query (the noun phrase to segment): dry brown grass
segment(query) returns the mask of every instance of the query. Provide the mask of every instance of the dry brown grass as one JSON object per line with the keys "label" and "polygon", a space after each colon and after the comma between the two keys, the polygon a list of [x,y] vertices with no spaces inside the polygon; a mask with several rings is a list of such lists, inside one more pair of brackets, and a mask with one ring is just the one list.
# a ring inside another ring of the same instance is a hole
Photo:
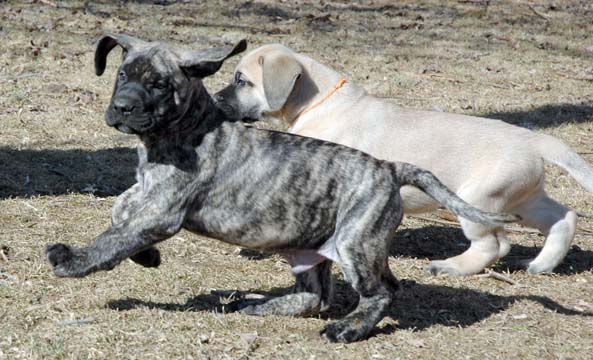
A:
{"label": "dry brown grass", "polygon": [[[350,2],[194,1],[157,1],[86,2],[35,1],[0,1],[0,227],[0,358],[144,358],[334,358],[338,359],[449,358],[535,358],[590,359],[593,352],[593,256],[592,219],[580,219],[582,231],[557,274],[546,276],[527,276],[519,263],[537,253],[543,239],[539,235],[519,233],[513,235],[514,246],[510,255],[494,267],[518,282],[512,285],[489,278],[458,278],[432,277],[421,271],[430,259],[443,258],[460,252],[467,246],[459,229],[419,220],[405,220],[390,265],[404,285],[389,314],[370,339],[352,345],[328,344],[316,335],[327,319],[343,315],[355,304],[354,294],[340,280],[337,306],[328,314],[316,319],[257,318],[234,314],[220,315],[211,310],[225,298],[211,294],[211,290],[257,290],[280,293],[293,283],[287,265],[274,256],[256,260],[239,254],[238,249],[184,232],[160,246],[165,263],[158,269],[143,269],[127,261],[112,272],[97,274],[84,279],[59,279],[52,276],[43,256],[44,245],[51,242],[86,243],[109,224],[110,207],[116,195],[133,182],[134,140],[104,126],[102,116],[110,95],[117,56],[112,57],[105,77],[96,78],[92,66],[93,43],[103,31],[122,31],[150,39],[163,39],[197,48],[215,45],[248,36],[252,47],[276,40],[341,70],[376,95],[395,97],[402,105],[490,116],[561,137],[593,163],[593,78],[593,5],[588,1],[530,1],[535,12],[525,3],[493,0],[488,7],[478,1],[438,1]],[[548,188],[554,197],[582,212],[593,212],[593,198],[557,168],[549,167]],[[237,58],[206,83],[214,92],[228,80]]]}

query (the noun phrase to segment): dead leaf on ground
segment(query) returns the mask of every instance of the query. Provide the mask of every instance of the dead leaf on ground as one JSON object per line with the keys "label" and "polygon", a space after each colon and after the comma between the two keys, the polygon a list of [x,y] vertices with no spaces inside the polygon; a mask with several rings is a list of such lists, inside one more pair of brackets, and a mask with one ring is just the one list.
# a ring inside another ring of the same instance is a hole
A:
{"label": "dead leaf on ground", "polygon": [[8,261],[12,258],[13,254],[13,252],[11,248],[6,245],[0,245],[0,259],[7,262]]}

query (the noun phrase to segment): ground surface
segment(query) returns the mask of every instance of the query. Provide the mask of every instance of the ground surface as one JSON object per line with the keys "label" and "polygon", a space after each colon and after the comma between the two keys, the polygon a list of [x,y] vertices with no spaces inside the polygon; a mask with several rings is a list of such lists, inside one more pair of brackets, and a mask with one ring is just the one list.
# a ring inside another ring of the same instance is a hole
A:
{"label": "ground surface", "polygon": [[[340,282],[336,307],[322,317],[305,319],[260,318],[214,312],[216,305],[227,300],[211,290],[257,290],[276,293],[286,292],[293,282],[287,265],[276,256],[247,256],[236,248],[183,232],[161,246],[164,262],[160,268],[147,270],[127,261],[113,271],[79,279],[58,279],[52,275],[42,253],[46,244],[56,242],[85,244],[109,225],[110,209],[116,195],[132,184],[135,160],[134,139],[106,127],[102,119],[111,92],[118,55],[111,55],[105,77],[95,77],[92,63],[93,43],[103,31],[120,31],[151,39],[163,39],[198,49],[248,37],[252,48],[270,42],[282,42],[338,69],[376,95],[394,97],[401,105],[493,117],[560,137],[593,163],[593,4],[588,1],[530,1],[531,7],[524,2],[492,1],[489,7],[479,1],[316,2],[292,1],[136,1],[90,2],[0,1],[0,358],[136,358],[143,359],[188,358],[394,359],[461,358],[590,359],[593,353],[593,220],[581,219],[575,245],[555,275],[528,276],[519,263],[536,254],[544,238],[520,231],[512,234],[514,246],[509,256],[494,267],[516,281],[515,285],[483,277],[458,278],[432,277],[421,270],[431,259],[441,259],[461,252],[467,246],[458,228],[424,220],[406,219],[399,231],[390,266],[404,284],[390,312],[369,339],[352,345],[329,344],[316,334],[329,319],[344,315],[357,302],[352,291]],[[558,200],[583,212],[593,212],[593,197],[557,168],[548,167],[547,189]],[[237,59],[232,59],[207,84],[211,90],[219,90],[230,78]]]}

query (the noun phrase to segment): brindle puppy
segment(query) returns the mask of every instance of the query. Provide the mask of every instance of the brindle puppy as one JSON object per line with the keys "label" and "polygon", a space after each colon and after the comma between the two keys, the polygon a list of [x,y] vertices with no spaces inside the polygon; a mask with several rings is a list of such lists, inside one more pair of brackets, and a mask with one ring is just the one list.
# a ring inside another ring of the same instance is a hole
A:
{"label": "brindle puppy", "polygon": [[245,40],[233,48],[213,49],[194,52],[179,50],[162,43],[148,43],[125,35],[109,35],[99,41],[95,56],[96,73],[103,74],[108,53],[118,44],[126,50],[105,121],[120,131],[137,135],[140,139],[137,183],[119,197],[113,209],[113,225],[87,246],[79,248],[61,244],[47,247],[47,256],[57,276],[81,277],[99,270],[109,270],[128,257],[146,266],[157,266],[160,262],[159,252],[152,246],[174,235],[183,228],[193,232],[245,247],[278,252],[287,258],[296,276],[295,293],[257,303],[244,301],[234,304],[243,313],[260,315],[269,314],[299,316],[315,314],[329,305],[332,292],[330,269],[333,261],[340,265],[345,278],[361,296],[357,308],[341,320],[328,324],[322,332],[332,341],[351,342],[365,337],[382,317],[392,301],[397,282],[388,266],[388,251],[403,214],[399,187],[410,183],[425,191],[455,213],[477,222],[503,222],[516,220],[516,216],[485,213],[466,204],[447,189],[430,173],[408,164],[380,161],[353,149],[318,140],[247,127],[240,123],[231,123],[216,106],[200,80],[216,72],[225,59],[245,49]]}

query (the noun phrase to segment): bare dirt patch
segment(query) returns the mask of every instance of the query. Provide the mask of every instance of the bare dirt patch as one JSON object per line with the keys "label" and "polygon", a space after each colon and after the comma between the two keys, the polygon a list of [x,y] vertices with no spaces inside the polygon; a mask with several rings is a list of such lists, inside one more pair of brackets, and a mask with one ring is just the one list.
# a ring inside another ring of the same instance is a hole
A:
{"label": "bare dirt patch", "polygon": [[[431,277],[421,270],[430,261],[462,252],[467,245],[458,228],[424,220],[405,219],[390,261],[393,271],[403,282],[396,302],[370,339],[351,345],[329,344],[316,334],[328,319],[343,316],[355,303],[356,297],[335,272],[338,283],[337,305],[328,313],[313,319],[260,318],[214,312],[217,305],[228,300],[226,290],[255,291],[286,293],[293,282],[287,265],[275,256],[245,256],[236,248],[184,232],[161,245],[164,265],[157,269],[143,269],[127,261],[113,271],[79,279],[58,279],[51,275],[42,253],[46,244],[55,242],[86,243],[108,226],[111,206],[116,195],[132,184],[135,161],[134,140],[104,126],[102,117],[111,92],[117,56],[110,57],[105,77],[95,78],[92,59],[94,42],[104,31],[125,32],[149,39],[170,41],[195,48],[218,46],[247,36],[251,47],[279,41],[334,67],[376,95],[392,97],[405,106],[489,116],[562,138],[593,164],[593,5],[588,1],[533,1],[526,3],[503,1],[294,1],[91,1],[0,1],[0,250],[0,358],[296,358],[383,359],[406,358],[535,358],[589,359],[593,350],[593,220],[581,218],[575,244],[555,275],[529,277],[522,269],[521,262],[537,254],[543,237],[520,231],[512,234],[513,250],[493,268],[515,280],[515,285],[484,277],[457,278]],[[582,212],[593,213],[593,197],[557,168],[548,167],[547,187],[554,198]],[[206,83],[213,93],[231,79],[235,58]]]}

